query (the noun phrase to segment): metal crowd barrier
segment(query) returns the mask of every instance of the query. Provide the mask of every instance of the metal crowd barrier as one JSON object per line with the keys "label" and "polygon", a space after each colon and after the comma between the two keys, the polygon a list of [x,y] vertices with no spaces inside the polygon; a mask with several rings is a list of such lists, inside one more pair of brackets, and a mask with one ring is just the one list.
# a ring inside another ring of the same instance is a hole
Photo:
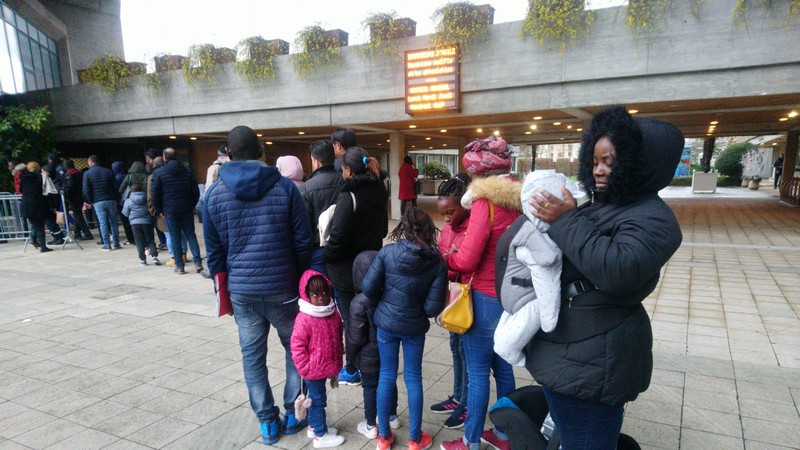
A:
{"label": "metal crowd barrier", "polygon": [[21,210],[21,195],[11,194],[3,191],[0,195],[0,240],[27,240],[30,236],[30,231],[26,220],[22,217]]}

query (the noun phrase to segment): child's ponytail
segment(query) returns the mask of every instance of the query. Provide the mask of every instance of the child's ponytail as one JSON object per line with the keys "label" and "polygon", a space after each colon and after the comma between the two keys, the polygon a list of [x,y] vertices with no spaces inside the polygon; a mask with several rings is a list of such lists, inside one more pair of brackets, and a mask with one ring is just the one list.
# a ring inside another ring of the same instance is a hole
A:
{"label": "child's ponytail", "polygon": [[358,175],[367,174],[373,177],[379,182],[381,178],[381,167],[379,162],[375,157],[370,157],[365,149],[358,147],[350,147],[346,152],[342,163],[349,168],[353,175]]}

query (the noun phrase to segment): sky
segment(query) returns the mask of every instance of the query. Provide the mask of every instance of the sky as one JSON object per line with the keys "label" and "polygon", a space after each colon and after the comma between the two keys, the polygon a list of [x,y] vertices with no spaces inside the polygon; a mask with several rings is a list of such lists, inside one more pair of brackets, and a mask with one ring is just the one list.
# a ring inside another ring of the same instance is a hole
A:
{"label": "sky", "polygon": [[[298,32],[306,26],[319,23],[326,29],[338,28],[348,32],[350,46],[368,41],[368,32],[362,29],[361,21],[370,13],[396,11],[400,17],[409,17],[417,22],[417,36],[433,32],[432,15],[436,8],[449,2],[445,0],[405,0],[401,1],[349,0],[330,1],[322,0],[226,0],[215,2],[191,0],[122,0],[121,16],[125,57],[129,61],[149,62],[157,53],[168,53],[185,55],[192,44],[210,43],[217,46],[234,48],[241,39],[259,35],[267,39],[279,38],[292,44]],[[527,0],[487,0],[495,9],[494,24],[522,20],[527,12]],[[620,0],[588,0],[601,6],[609,2],[620,3]],[[476,0],[476,5],[487,2]]]}

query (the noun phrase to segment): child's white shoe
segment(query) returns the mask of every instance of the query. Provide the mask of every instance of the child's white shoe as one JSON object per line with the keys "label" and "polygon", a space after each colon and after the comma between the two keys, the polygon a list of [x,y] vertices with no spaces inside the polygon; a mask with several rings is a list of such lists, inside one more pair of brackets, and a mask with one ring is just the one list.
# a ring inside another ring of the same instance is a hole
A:
{"label": "child's white shoe", "polygon": [[[397,415],[391,415],[389,418],[390,420],[389,424],[391,429],[399,429],[402,425]],[[379,423],[376,417],[376,424],[380,424]]]}
{"label": "child's white shoe", "polygon": [[[316,436],[313,429],[310,425],[307,429],[307,438],[312,439]],[[339,430],[334,427],[328,426],[328,434],[338,435],[338,431]]]}
{"label": "child's white shoe", "polygon": [[377,426],[371,427],[367,424],[366,419],[357,425],[357,431],[364,436],[369,439],[376,439],[378,435],[378,431]]}
{"label": "child's white shoe", "polygon": [[313,448],[324,448],[337,447],[344,443],[345,440],[344,437],[333,434],[330,431],[321,437],[314,437],[313,442]]}

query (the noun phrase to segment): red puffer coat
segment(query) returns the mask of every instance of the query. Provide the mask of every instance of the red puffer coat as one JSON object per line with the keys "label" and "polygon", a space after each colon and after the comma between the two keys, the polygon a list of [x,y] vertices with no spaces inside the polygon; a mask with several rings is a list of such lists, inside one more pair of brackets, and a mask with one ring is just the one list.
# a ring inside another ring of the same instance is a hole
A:
{"label": "red puffer coat", "polygon": [[[300,311],[296,317],[290,343],[292,358],[301,377],[307,380],[321,380],[337,375],[343,366],[342,362],[344,353],[342,319],[335,307],[332,315],[325,317],[314,317]],[[309,270],[303,274],[300,284],[300,297],[307,302],[306,287],[309,279],[320,273]]]}
{"label": "red puffer coat", "polygon": [[[522,184],[505,177],[491,176],[487,178],[474,180],[470,185],[469,190],[472,194],[472,207],[466,233],[458,252],[447,254],[445,258],[449,269],[461,273],[463,282],[468,282],[474,271],[472,288],[492,297],[497,297],[495,289],[495,256],[497,243],[501,236],[521,213],[521,204],[520,193]],[[492,220],[490,211],[490,201],[495,212]]]}
{"label": "red puffer coat", "polygon": [[414,190],[414,184],[419,174],[419,170],[415,168],[410,164],[404,163],[399,170],[398,175],[399,180],[398,199],[401,200],[412,200],[418,198]]}

